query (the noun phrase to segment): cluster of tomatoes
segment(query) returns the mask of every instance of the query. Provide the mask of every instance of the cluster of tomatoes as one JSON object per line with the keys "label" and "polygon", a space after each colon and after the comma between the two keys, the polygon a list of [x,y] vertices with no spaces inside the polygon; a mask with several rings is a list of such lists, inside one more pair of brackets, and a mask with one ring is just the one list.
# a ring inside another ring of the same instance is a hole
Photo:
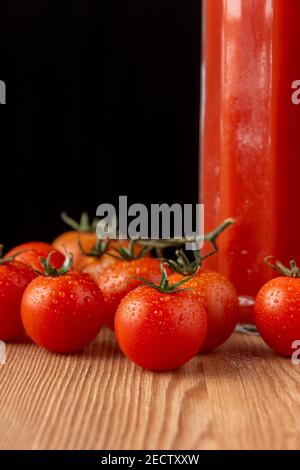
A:
{"label": "cluster of tomatoes", "polygon": [[[95,232],[72,230],[61,235],[51,244],[40,242],[27,243],[14,248],[0,260],[0,340],[13,340],[25,333],[38,345],[54,352],[63,353],[78,351],[95,339],[104,324],[114,331],[120,348],[128,358],[143,367],[152,370],[168,370],[176,368],[184,364],[200,352],[208,352],[225,342],[235,329],[239,315],[239,304],[236,289],[227,278],[216,272],[200,269],[191,277],[171,270],[172,265],[143,252],[139,244],[128,241],[98,241]],[[299,317],[292,299],[296,294],[292,277],[288,281],[290,323],[284,325],[277,306],[282,306],[280,286],[276,280],[271,281],[275,287],[265,286],[259,294],[255,309],[257,325],[267,343],[281,354],[287,355],[291,353],[291,327]]]}

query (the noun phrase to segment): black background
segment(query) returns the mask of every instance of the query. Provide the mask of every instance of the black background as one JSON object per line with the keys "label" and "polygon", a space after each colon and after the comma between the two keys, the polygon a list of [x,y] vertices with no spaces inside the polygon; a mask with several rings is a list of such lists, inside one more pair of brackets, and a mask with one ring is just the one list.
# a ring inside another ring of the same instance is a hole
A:
{"label": "black background", "polygon": [[85,209],[94,217],[97,206],[103,202],[117,203],[119,195],[128,195],[129,203],[189,203],[197,201],[200,82],[200,41],[201,9],[200,0],[75,0],[71,1],[37,0],[2,0],[0,8],[0,79],[5,80],[7,88],[7,106],[0,106],[1,164],[1,241],[8,247],[32,239],[49,241],[66,227],[60,220],[60,212],[65,209],[76,218]]}

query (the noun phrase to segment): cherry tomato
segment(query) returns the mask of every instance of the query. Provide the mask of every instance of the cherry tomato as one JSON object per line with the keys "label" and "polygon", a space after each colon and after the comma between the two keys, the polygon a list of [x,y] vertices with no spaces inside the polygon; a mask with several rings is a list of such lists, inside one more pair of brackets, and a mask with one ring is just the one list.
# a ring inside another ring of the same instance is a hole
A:
{"label": "cherry tomato", "polygon": [[64,261],[65,257],[63,254],[53,248],[53,246],[47,243],[43,242],[29,242],[17,246],[9,251],[6,255],[6,257],[14,256],[18,253],[21,253],[15,257],[15,260],[28,264],[33,268],[40,271],[43,271],[43,267],[40,261],[40,257],[47,259],[50,253],[53,253],[51,260],[52,265],[56,268],[60,268]]}
{"label": "cherry tomato", "polygon": [[57,276],[40,276],[33,280],[28,286],[24,293],[21,306],[21,316],[26,333],[35,343],[53,352],[70,353],[81,349],[96,338],[104,322],[105,303],[101,291],[91,277],[87,274],[71,271],[65,274]]}
{"label": "cherry tomato", "polygon": [[[160,260],[147,257],[135,260],[118,262],[107,268],[95,278],[96,281],[103,293],[106,304],[106,324],[110,329],[114,330],[114,318],[118,306],[123,297],[129,292],[139,286],[143,281],[131,277],[136,276],[144,278],[156,283],[161,279]],[[170,269],[168,267],[166,272],[170,273]]]}
{"label": "cherry tomato", "polygon": [[300,278],[284,277],[281,276],[273,279],[266,283],[258,293],[254,307],[254,311],[256,326],[264,341],[275,351],[279,354],[286,357],[291,356],[294,351],[293,346],[293,342],[300,339]]}
{"label": "cherry tomato", "polygon": [[80,270],[81,270],[86,273],[87,273],[96,279],[99,274],[103,272],[106,268],[120,261],[115,258],[114,258],[107,254],[103,254],[101,257],[97,258],[90,258],[84,262],[83,266],[80,266]]}
{"label": "cherry tomato", "polygon": [[37,275],[28,267],[24,264],[18,261],[11,261],[0,264],[0,340],[6,341],[18,338],[20,336],[25,332],[21,321],[20,308],[22,296],[26,287]]}
{"label": "cherry tomato", "polygon": [[[97,237],[95,232],[89,232],[69,231],[62,234],[55,239],[52,244],[57,250],[64,253],[66,249],[68,253],[69,252],[73,254],[73,265],[74,269],[81,269],[87,261],[87,257],[83,254],[81,249],[82,248],[84,252],[91,252],[92,248],[93,248],[97,241]],[[80,241],[81,246],[80,248],[79,242]]]}
{"label": "cherry tomato", "polygon": [[[90,257],[86,256],[82,261],[79,267],[80,270],[89,274],[94,278],[97,278],[98,275],[104,271],[107,267],[119,262],[123,261],[121,257],[119,259],[113,256],[118,256],[117,250],[121,247],[125,248],[129,248],[129,240],[110,240],[107,252],[103,254],[99,257]],[[138,243],[134,245],[132,255],[136,257],[142,248]],[[147,254],[147,257],[150,257],[150,254]]]}
{"label": "cherry tomato", "polygon": [[177,368],[184,364],[194,357],[201,348],[205,339],[207,328],[207,321],[206,312],[201,297],[190,289],[172,293],[162,293],[151,287],[141,286],[126,295],[118,307],[115,319],[115,332],[118,343],[122,351],[128,358],[144,368],[154,370],[169,370]]}
{"label": "cherry tomato", "polygon": [[63,253],[67,252],[73,254],[73,267],[78,270],[80,269],[87,257],[82,252],[90,252],[96,243],[97,239],[96,232],[97,220],[90,221],[88,214],[84,211],[81,215],[80,221],[78,222],[70,217],[65,211],[61,215],[62,220],[73,229],[59,235],[53,242],[52,244],[55,248]]}
{"label": "cherry tomato", "polygon": [[[219,273],[208,270],[202,269],[183,286],[185,287],[192,288],[198,293],[202,300],[206,310],[208,323],[206,338],[200,352],[207,352],[217,347],[227,340],[234,330],[238,320],[239,311],[238,298],[236,290],[230,281]],[[170,278],[170,282],[174,283],[179,281],[184,278],[181,274],[175,273]]]}

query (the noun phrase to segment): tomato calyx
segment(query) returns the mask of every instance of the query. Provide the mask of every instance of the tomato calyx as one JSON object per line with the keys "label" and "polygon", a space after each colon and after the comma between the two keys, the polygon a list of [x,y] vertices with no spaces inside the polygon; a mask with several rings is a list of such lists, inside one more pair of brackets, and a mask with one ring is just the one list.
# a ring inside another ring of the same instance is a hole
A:
{"label": "tomato calyx", "polygon": [[203,256],[200,253],[200,251],[194,250],[193,252],[194,260],[191,262],[183,249],[176,251],[176,260],[165,260],[166,264],[174,271],[184,276],[194,275],[198,272],[202,265],[204,260],[209,257],[215,254],[216,250],[211,251],[207,255]]}
{"label": "tomato calyx", "polygon": [[272,269],[278,273],[283,276],[295,278],[300,278],[300,269],[297,265],[296,261],[291,259],[290,264],[290,269],[285,266],[279,261],[275,261],[275,263],[272,263],[268,260],[273,259],[273,256],[269,256],[264,259],[265,264]]}
{"label": "tomato calyx", "polygon": [[57,254],[57,252],[53,251],[48,254],[47,260],[46,258],[40,257],[40,261],[44,269],[44,272],[32,268],[35,273],[42,276],[47,277],[57,277],[62,276],[68,273],[71,269],[73,265],[73,255],[70,253],[66,253],[65,259],[63,264],[58,269],[52,266],[51,260],[52,256]]}
{"label": "tomato calyx", "polygon": [[190,290],[192,289],[188,288],[181,288],[181,286],[190,280],[195,275],[188,276],[176,283],[170,285],[167,272],[164,266],[167,260],[161,259],[160,265],[161,275],[161,279],[159,284],[156,284],[146,279],[141,277],[135,276],[130,277],[129,279],[137,279],[143,283],[141,287],[146,286],[150,287],[162,293],[168,294]]}
{"label": "tomato calyx", "polygon": [[193,250],[194,261],[190,261],[184,250],[185,249],[180,249],[175,252],[177,260],[166,260],[166,262],[170,267],[174,271],[180,274],[185,276],[192,275],[196,274],[201,267],[204,260],[213,255],[218,251],[217,239],[221,233],[234,223],[234,219],[226,219],[222,224],[212,231],[205,235],[204,240],[209,241],[213,249],[209,253],[205,255],[201,255],[200,250]]}
{"label": "tomato calyx", "polygon": [[93,257],[98,259],[105,254],[122,261],[129,261],[142,258],[150,251],[148,247],[142,247],[140,251],[136,252],[135,247],[139,240],[134,239],[130,239],[127,247],[120,244],[116,247],[112,247],[109,251],[110,245],[112,240],[107,238],[108,239],[98,239],[96,243],[90,252],[85,251],[81,243],[80,239],[80,235],[78,233],[78,244],[82,254],[88,257]]}
{"label": "tomato calyx", "polygon": [[96,244],[95,244],[90,252],[84,250],[84,249],[80,240],[80,235],[78,235],[78,244],[81,252],[84,256],[89,257],[97,258],[98,259],[106,253],[109,247],[110,241],[109,239],[103,240],[97,240]]}
{"label": "tomato calyx", "polygon": [[83,212],[81,215],[80,221],[78,222],[72,218],[68,216],[67,211],[66,213],[65,211],[61,213],[61,219],[71,228],[76,231],[81,232],[89,232],[91,233],[96,231],[96,229],[98,221],[96,218],[91,221],[90,220],[87,212]]}
{"label": "tomato calyx", "polygon": [[130,239],[128,246],[128,247],[121,245],[121,244],[117,247],[113,247],[112,249],[116,254],[109,252],[108,255],[114,258],[124,261],[130,261],[142,258],[143,257],[150,251],[150,247],[144,246],[136,253],[135,251],[135,247],[138,242],[139,244],[139,240],[135,239]]}

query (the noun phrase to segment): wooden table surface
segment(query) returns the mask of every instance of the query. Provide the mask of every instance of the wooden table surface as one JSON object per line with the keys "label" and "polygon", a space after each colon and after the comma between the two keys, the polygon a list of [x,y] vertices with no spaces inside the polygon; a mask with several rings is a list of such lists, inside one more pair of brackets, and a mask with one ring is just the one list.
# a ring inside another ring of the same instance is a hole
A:
{"label": "wooden table surface", "polygon": [[300,449],[300,366],[293,366],[290,361],[277,356],[265,346],[260,338],[235,333],[227,343],[211,354],[199,356],[177,371],[162,373],[153,373],[139,368],[125,358],[118,349],[112,333],[104,329],[96,341],[82,353],[70,356],[54,355],[26,341],[16,344],[7,345],[7,363],[0,366],[0,449],[178,449]]}

